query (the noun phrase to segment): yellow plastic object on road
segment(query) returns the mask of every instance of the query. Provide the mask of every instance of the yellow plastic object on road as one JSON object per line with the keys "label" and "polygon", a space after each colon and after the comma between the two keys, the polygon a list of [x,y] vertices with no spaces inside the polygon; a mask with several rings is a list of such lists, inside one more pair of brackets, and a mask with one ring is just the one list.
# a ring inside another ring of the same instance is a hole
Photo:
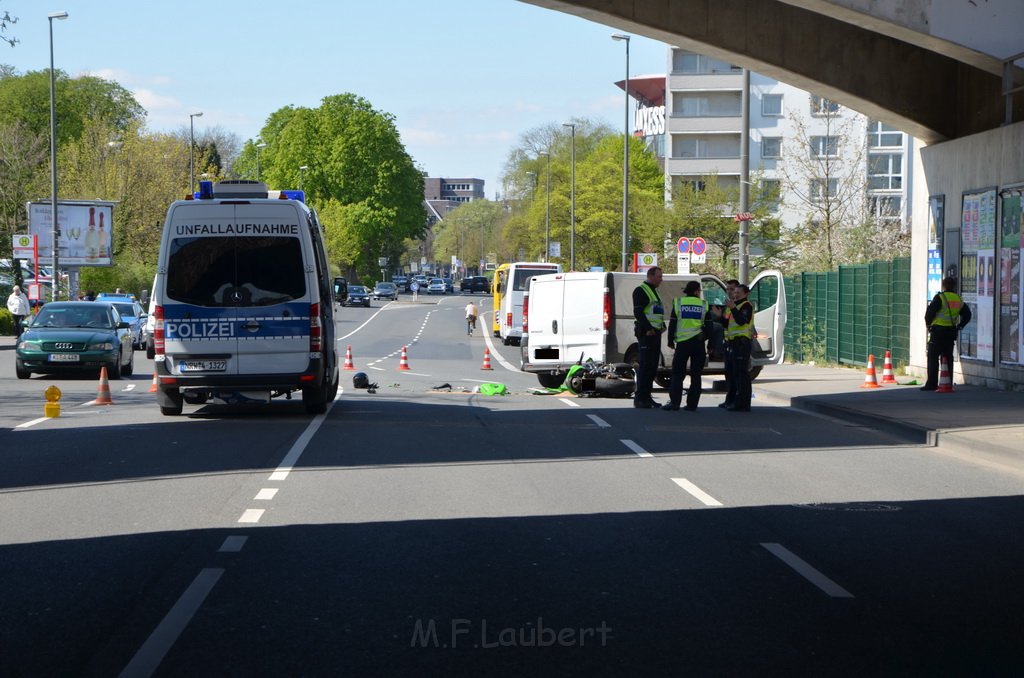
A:
{"label": "yellow plastic object on road", "polygon": [[51,384],[44,392],[44,396],[48,402],[44,406],[44,416],[49,418],[60,417],[61,409],[59,402],[63,394],[57,386]]}

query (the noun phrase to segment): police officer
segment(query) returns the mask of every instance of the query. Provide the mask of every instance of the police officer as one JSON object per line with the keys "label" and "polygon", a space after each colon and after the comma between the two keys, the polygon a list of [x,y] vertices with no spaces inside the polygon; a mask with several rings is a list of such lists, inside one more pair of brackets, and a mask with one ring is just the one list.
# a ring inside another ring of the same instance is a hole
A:
{"label": "police officer", "polygon": [[[725,328],[729,323],[731,311],[727,306],[717,306],[713,312],[716,316],[716,321],[712,327],[712,340],[715,352],[720,354],[724,364],[724,371],[727,393],[735,391],[732,385],[732,358],[728,342],[725,341]],[[731,279],[726,282],[726,301],[732,300],[739,282],[735,279]],[[727,396],[726,400],[719,404],[719,408],[728,408],[732,403]]]}
{"label": "police officer", "polygon": [[952,371],[954,345],[959,331],[969,323],[972,317],[970,309],[956,292],[958,281],[955,277],[947,277],[942,280],[942,291],[935,296],[926,309],[925,319],[929,334],[927,349],[927,380],[921,391],[936,391],[938,382],[939,358],[945,357],[948,370]]}
{"label": "police officer", "polygon": [[753,321],[754,309],[752,304],[747,298],[750,289],[745,285],[736,285],[733,297],[727,300],[729,319],[725,329],[725,337],[731,359],[729,390],[726,397],[726,409],[730,411],[750,412],[752,390],[750,372],[751,344],[753,332]]}
{"label": "police officer", "polygon": [[652,397],[653,382],[660,362],[661,352],[661,334],[665,331],[664,308],[657,290],[663,279],[662,268],[653,267],[647,270],[646,280],[634,289],[632,299],[634,308],[635,328],[639,351],[639,364],[637,369],[634,399],[634,407],[647,409],[659,407]]}
{"label": "police officer", "polygon": [[686,286],[682,296],[674,299],[673,308],[668,327],[668,346],[675,349],[672,364],[672,374],[669,392],[671,401],[663,406],[663,410],[680,410],[683,377],[689,363],[689,375],[690,379],[685,410],[695,412],[700,398],[702,372],[706,361],[705,338],[705,327],[710,324],[708,320],[708,304],[701,296],[701,284],[696,281],[690,281]]}

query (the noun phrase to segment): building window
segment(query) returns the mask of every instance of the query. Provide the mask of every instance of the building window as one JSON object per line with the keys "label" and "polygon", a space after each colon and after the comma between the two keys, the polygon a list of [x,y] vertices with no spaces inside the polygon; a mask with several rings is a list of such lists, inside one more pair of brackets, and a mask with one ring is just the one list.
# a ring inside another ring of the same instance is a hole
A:
{"label": "building window", "polygon": [[873,120],[869,122],[867,132],[869,148],[890,147],[903,147],[903,133],[897,129],[882,122]]}
{"label": "building window", "polygon": [[781,117],[783,114],[783,94],[766,94],[762,96],[761,103],[762,101],[761,110],[762,116],[769,117]]}
{"label": "building window", "polygon": [[869,210],[878,220],[889,222],[902,222],[902,200],[900,196],[869,196]]}
{"label": "building window", "polygon": [[673,50],[673,71],[677,73],[692,74],[737,73],[741,71],[740,67],[706,56],[678,50]]}
{"label": "building window", "polygon": [[815,95],[811,95],[810,104],[810,111],[812,116],[819,116],[834,115],[838,113],[840,109],[839,104],[825,98]]}
{"label": "building window", "polygon": [[831,158],[838,157],[839,138],[834,136],[812,136],[810,139],[811,153],[813,157],[824,158]]}
{"label": "building window", "polygon": [[868,160],[868,190],[902,190],[902,154],[896,153],[881,153],[879,154],[870,154]]}
{"label": "building window", "polygon": [[782,137],[763,137],[761,141],[761,157],[768,159],[777,159],[781,158],[781,153]]}
{"label": "building window", "polygon": [[838,178],[827,179],[827,195],[826,192],[826,179],[815,179],[811,180],[809,193],[812,202],[820,202],[828,198],[835,198],[838,194]]}
{"label": "building window", "polygon": [[777,179],[762,179],[758,188],[758,200],[769,207],[773,210],[777,210],[781,201],[781,181]]}
{"label": "building window", "polygon": [[689,177],[675,176],[673,179],[673,193],[677,194],[681,191],[688,190],[697,193],[704,191],[706,187],[706,181],[702,179],[698,179]]}

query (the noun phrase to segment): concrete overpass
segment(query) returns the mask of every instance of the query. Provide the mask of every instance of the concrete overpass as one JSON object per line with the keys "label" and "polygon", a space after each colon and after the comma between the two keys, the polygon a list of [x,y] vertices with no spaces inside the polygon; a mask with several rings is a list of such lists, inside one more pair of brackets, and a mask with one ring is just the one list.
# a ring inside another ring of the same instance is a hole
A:
{"label": "concrete overpass", "polygon": [[[930,144],[994,129],[1007,121],[1003,61],[1024,52],[1024,0],[522,0],[528,3],[570,14],[727,61],[812,92],[894,126]],[[1024,85],[1024,58],[1009,67],[1012,86]],[[1012,99],[1012,121],[1024,121],[1024,91]]]}

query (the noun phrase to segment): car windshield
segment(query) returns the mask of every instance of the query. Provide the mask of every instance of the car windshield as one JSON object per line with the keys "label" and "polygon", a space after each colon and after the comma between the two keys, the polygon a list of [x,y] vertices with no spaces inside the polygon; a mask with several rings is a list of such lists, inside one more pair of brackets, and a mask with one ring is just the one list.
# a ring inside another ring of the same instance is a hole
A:
{"label": "car windshield", "polygon": [[137,315],[134,308],[132,304],[122,303],[114,303],[113,305],[117,310],[120,315],[124,317],[134,317]]}
{"label": "car windshield", "polygon": [[31,326],[38,327],[94,328],[99,329],[112,329],[113,325],[108,312],[100,306],[94,308],[53,306],[52,304],[43,307]]}
{"label": "car windshield", "polygon": [[356,294],[366,294],[366,289],[361,286],[351,286],[349,289],[349,295]]}
{"label": "car windshield", "polygon": [[436,284],[439,285],[443,285],[444,281],[438,278],[435,278],[430,281],[431,286]]}
{"label": "car windshield", "polygon": [[394,283],[387,282],[377,283],[376,287],[380,289],[391,289],[395,287]]}

